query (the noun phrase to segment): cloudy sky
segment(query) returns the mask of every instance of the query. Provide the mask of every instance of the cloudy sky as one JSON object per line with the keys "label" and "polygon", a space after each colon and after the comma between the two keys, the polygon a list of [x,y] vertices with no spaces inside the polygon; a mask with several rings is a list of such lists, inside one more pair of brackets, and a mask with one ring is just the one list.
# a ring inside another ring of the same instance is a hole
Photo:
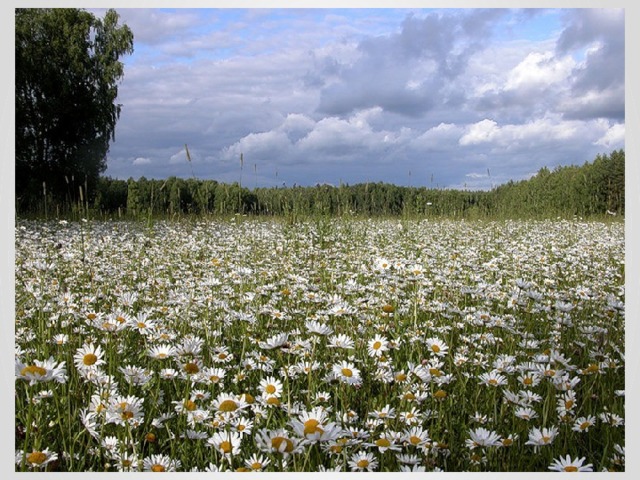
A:
{"label": "cloudy sky", "polygon": [[[226,182],[241,181],[247,187],[297,184],[383,182],[426,187],[486,189],[507,181],[528,178],[544,166],[580,164],[625,145],[624,10],[620,9],[321,9],[117,9],[122,21],[134,31],[134,54],[123,58],[126,70],[117,101],[123,105],[105,174],[115,178],[165,178],[169,176],[206,178]],[[186,160],[185,143],[190,151],[191,163]],[[105,10],[90,10],[100,17]]]}

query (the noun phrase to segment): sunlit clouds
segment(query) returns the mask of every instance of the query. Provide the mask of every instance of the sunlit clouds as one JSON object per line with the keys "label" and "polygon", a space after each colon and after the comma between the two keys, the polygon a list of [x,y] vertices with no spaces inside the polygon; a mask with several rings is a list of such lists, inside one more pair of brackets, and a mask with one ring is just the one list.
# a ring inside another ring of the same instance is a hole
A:
{"label": "sunlit clouds", "polygon": [[[125,74],[117,100],[124,105],[109,156],[106,174],[120,178],[165,178],[169,176],[209,178],[227,182],[239,181],[239,154],[254,171],[254,186],[379,181],[428,186],[433,176],[437,186],[487,189],[498,183],[524,178],[542,167],[581,163],[624,146],[624,10],[596,9],[505,10],[501,9],[319,9],[282,9],[119,9],[120,18],[134,30],[135,53],[125,60]],[[468,177],[471,172],[491,170],[493,179]],[[186,142],[192,155],[191,168],[181,154]]]}

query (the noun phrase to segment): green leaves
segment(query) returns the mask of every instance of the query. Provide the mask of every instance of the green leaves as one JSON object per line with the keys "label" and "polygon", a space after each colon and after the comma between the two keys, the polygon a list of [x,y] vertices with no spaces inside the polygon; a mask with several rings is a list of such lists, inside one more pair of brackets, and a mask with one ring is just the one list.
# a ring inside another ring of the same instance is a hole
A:
{"label": "green leaves", "polygon": [[73,203],[77,193],[68,190],[64,178],[73,176],[94,186],[99,176],[106,168],[105,158],[122,107],[115,103],[118,92],[117,85],[124,74],[124,66],[119,60],[121,55],[133,53],[133,34],[127,26],[118,26],[119,15],[113,10],[108,10],[103,21],[83,9],[15,9],[16,103],[16,189],[19,199],[33,202],[35,189],[46,180],[50,194],[58,200]]}

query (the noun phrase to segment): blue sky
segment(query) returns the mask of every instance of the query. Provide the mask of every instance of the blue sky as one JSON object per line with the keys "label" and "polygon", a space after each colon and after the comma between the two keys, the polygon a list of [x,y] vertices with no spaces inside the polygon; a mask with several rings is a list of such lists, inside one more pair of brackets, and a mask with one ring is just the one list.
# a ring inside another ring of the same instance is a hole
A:
{"label": "blue sky", "polygon": [[[378,182],[445,188],[487,189],[504,182],[530,177],[542,167],[583,163],[625,145],[624,10],[620,9],[299,9],[116,9],[134,34],[134,54],[125,58],[125,76],[119,88],[118,102],[124,104],[110,151],[106,174],[115,178],[199,177],[231,182],[240,180],[240,154],[244,159],[244,182],[246,186],[300,185]],[[188,144],[193,164],[187,163],[184,144]],[[90,9],[98,16],[105,10]]]}

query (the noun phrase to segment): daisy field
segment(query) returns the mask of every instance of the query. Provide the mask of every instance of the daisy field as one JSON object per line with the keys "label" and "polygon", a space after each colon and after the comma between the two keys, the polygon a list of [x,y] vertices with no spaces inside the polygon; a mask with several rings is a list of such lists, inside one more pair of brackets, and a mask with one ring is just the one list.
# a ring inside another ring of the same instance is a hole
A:
{"label": "daisy field", "polygon": [[625,267],[623,223],[573,220],[468,221],[342,218],[301,220],[297,222],[239,217],[225,220],[136,221],[17,221],[15,233],[15,471],[137,472],[272,471],[309,472],[625,471]]}

